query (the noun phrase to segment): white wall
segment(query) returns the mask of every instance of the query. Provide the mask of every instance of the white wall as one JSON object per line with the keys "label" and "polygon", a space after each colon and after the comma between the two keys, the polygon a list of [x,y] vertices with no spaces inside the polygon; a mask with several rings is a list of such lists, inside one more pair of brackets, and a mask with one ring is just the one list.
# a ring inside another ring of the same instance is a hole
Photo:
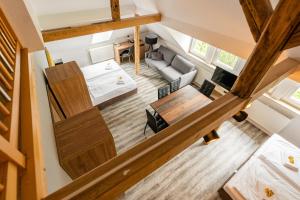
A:
{"label": "white wall", "polygon": [[44,51],[37,51],[39,52],[32,53],[30,57],[32,66],[35,70],[36,74],[36,86],[37,98],[39,114],[40,119],[39,120],[40,124],[41,136],[41,141],[44,159],[45,173],[46,177],[46,182],[48,193],[51,193],[55,191],[71,181],[71,179],[59,165],[54,135],[52,122],[48,100],[44,78],[43,71],[48,65]]}
{"label": "white wall", "polygon": [[[52,15],[60,13],[73,12],[85,10],[98,9],[103,8],[110,7],[110,0],[71,0],[73,1],[67,0],[30,0],[33,5],[35,11],[38,16],[47,15]],[[123,6],[129,5],[133,5],[133,4],[132,0],[120,0],[121,10]]]}
{"label": "white wall", "polygon": [[[83,36],[79,37],[62,40],[46,43],[46,46],[50,52],[54,60],[57,59],[62,58],[64,62],[67,62],[75,60],[79,65],[81,67],[86,66],[91,64],[90,54],[88,50],[95,47],[104,46],[108,44],[112,44],[118,42],[126,41],[128,34],[132,39],[133,35],[133,28],[122,29],[113,31],[111,37],[107,41],[96,44],[92,44],[92,35]],[[141,29],[142,32],[146,32],[147,28],[143,26]],[[143,36],[145,34],[142,34],[142,38]]]}
{"label": "white wall", "polygon": [[[87,10],[75,11],[71,12],[67,12],[55,14],[42,15],[38,16],[38,20],[41,28],[43,30],[60,28],[62,27],[77,26],[85,24],[89,24],[98,22],[111,20],[111,12],[110,8],[107,7],[103,8],[97,8],[97,9],[92,7],[91,9]],[[120,10],[121,14],[121,18],[129,17],[134,15],[135,10],[135,6],[133,5],[123,5]]]}
{"label": "white wall", "polygon": [[299,134],[300,126],[300,116],[296,117],[297,118],[292,119],[288,126],[283,129],[279,134],[288,140],[292,143],[299,147],[300,147],[300,138]]}
{"label": "white wall", "polygon": [[0,6],[13,30],[21,44],[24,48],[28,48],[30,52],[39,50],[43,49],[43,40],[39,28],[35,14],[32,10],[31,4],[26,0],[0,0]]}

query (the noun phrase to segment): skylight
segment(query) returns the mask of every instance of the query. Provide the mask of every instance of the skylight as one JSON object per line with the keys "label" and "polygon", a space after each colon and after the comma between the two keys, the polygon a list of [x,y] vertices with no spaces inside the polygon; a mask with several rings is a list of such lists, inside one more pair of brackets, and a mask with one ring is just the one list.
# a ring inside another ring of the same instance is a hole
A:
{"label": "skylight", "polygon": [[92,39],[92,44],[100,43],[106,41],[110,40],[111,36],[113,31],[106,31],[108,32],[104,32],[93,34]]}

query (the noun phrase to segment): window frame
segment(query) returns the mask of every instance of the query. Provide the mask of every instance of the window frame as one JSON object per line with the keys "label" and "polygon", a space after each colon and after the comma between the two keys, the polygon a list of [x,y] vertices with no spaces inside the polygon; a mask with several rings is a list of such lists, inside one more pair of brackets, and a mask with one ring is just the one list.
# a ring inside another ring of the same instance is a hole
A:
{"label": "window frame", "polygon": [[[213,65],[218,66],[226,70],[235,74],[239,74],[243,68],[245,64],[245,60],[241,59],[241,58],[227,51],[221,49],[217,49],[213,57],[212,62]],[[219,56],[221,51],[224,51],[229,53],[237,57],[237,61],[234,66],[230,66],[223,62],[219,61]]]}
{"label": "window frame", "polygon": [[290,96],[281,98],[281,100],[288,104],[297,109],[300,109],[300,100],[296,100],[292,98],[292,95],[299,90],[300,90],[300,83],[298,83],[298,89],[293,92],[291,96],[290,94]]}
{"label": "window frame", "polygon": [[[207,64],[210,64],[209,60],[210,60],[209,58],[213,56],[211,55],[215,52],[214,51],[215,48],[209,44],[200,40],[193,38],[192,38],[189,49],[189,53],[207,62],[209,63]],[[199,41],[207,44],[208,46],[207,53],[206,51],[205,55],[197,53],[194,49],[195,42],[196,42]]]}
{"label": "window frame", "polygon": [[[194,50],[194,46],[196,41],[204,42],[195,38],[192,38],[190,43],[189,52],[191,55],[202,60],[213,68],[217,66],[218,66],[236,75],[239,75],[243,68],[246,62],[247,61],[243,59],[238,56],[237,57],[238,59],[234,67],[233,68],[229,66],[224,63],[220,62],[218,62],[218,58],[220,51],[221,53],[222,49],[217,48],[205,42],[204,43],[208,44],[208,49],[205,55],[200,54],[195,51]],[[223,50],[223,51],[228,52],[224,50]],[[235,56],[237,55],[232,54]]]}

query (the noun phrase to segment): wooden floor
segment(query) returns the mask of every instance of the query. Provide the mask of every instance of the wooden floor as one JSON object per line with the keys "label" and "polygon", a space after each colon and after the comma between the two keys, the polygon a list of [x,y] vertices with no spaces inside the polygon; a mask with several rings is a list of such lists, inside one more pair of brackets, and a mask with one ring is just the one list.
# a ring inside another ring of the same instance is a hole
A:
{"label": "wooden floor", "polygon": [[[162,167],[130,189],[119,199],[126,200],[149,200],[156,199],[160,200],[164,199],[185,200],[204,200],[219,199],[217,191],[237,168],[267,139],[267,135],[248,122],[236,123],[233,119],[224,123],[218,131],[221,139],[209,145],[204,145],[202,140],[200,140]],[[108,107],[101,111],[113,135],[118,153],[122,152],[126,150],[144,139],[143,130],[146,120],[145,109],[146,107],[150,109],[149,104],[157,99],[157,88],[166,84],[166,83],[155,70],[142,67],[141,76],[135,76],[134,73],[133,65],[126,64],[122,67],[138,82],[138,93],[118,103]],[[150,137],[153,133],[148,127],[146,136]]]}

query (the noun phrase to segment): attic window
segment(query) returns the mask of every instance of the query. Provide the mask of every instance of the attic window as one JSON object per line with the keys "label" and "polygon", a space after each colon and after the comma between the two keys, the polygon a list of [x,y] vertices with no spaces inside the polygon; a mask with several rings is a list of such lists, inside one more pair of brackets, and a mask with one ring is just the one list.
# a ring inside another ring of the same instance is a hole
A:
{"label": "attic window", "polygon": [[194,39],[192,42],[190,50],[191,53],[202,58],[206,57],[207,51],[208,53],[209,44],[201,41],[199,40]]}
{"label": "attic window", "polygon": [[238,75],[244,66],[245,62],[246,61],[237,56],[231,53],[221,49],[219,49],[211,45],[200,40],[194,39],[193,37],[190,48],[190,53],[204,61],[209,65],[219,66],[220,67],[237,75]]}
{"label": "attic window", "polygon": [[300,108],[300,86],[292,95],[285,99],[285,101],[286,101],[290,104],[298,108]]}
{"label": "attic window", "polygon": [[92,37],[92,44],[100,43],[103,42],[107,41],[111,39],[111,36],[113,31],[106,31],[108,32],[104,32],[93,34]]}

